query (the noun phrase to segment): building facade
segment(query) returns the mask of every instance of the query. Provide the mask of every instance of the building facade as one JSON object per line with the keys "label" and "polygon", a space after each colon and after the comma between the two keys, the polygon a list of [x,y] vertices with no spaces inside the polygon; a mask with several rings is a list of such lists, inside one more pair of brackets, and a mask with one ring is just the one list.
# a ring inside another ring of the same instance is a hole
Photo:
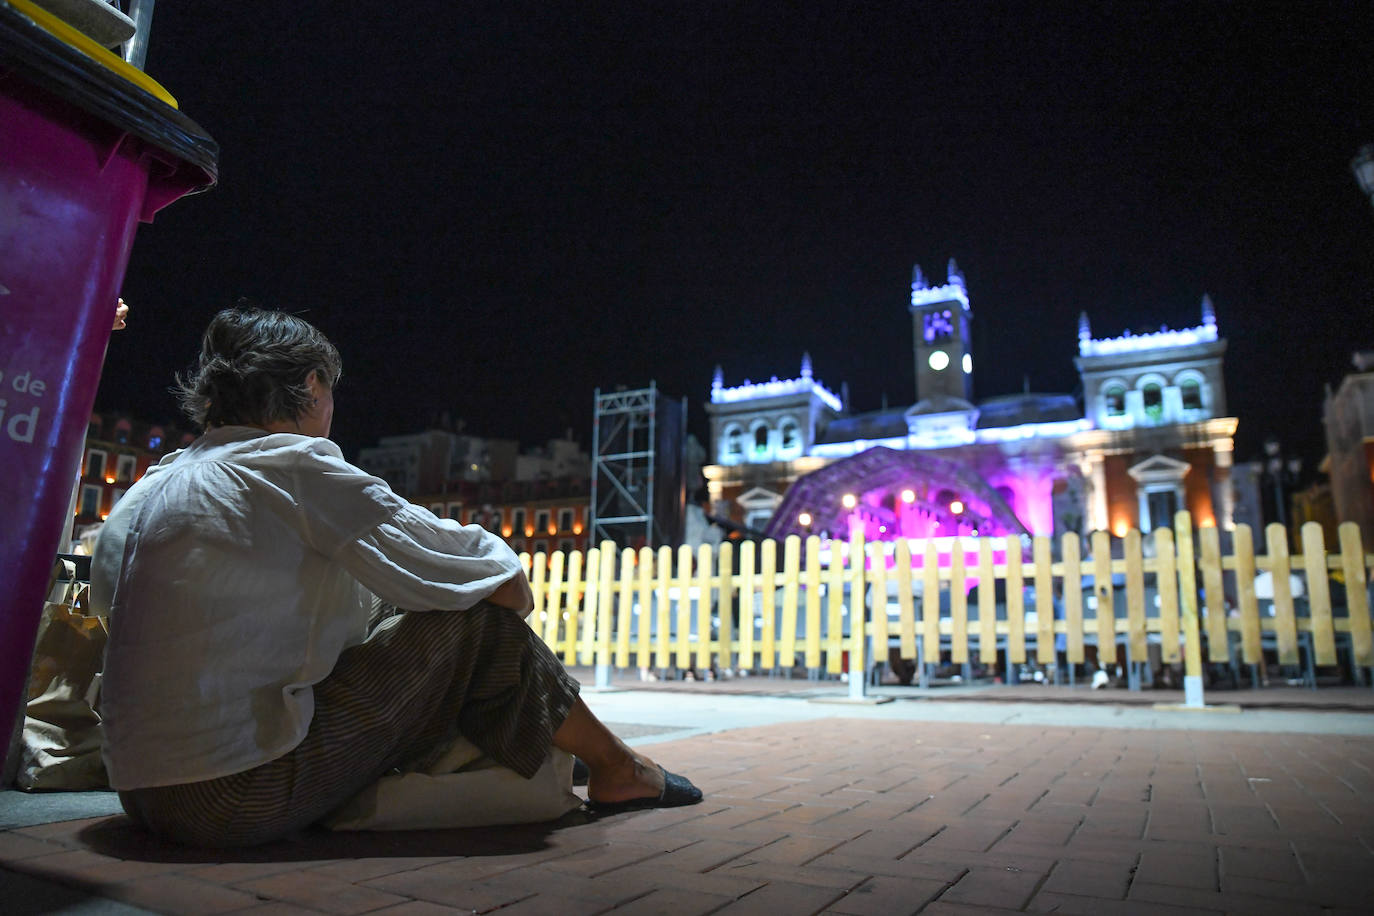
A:
{"label": "building facade", "polygon": [[169,425],[147,423],[118,412],[92,413],[88,426],[80,475],[75,488],[72,540],[80,540],[84,532],[96,530],[132,484],[142,477],[148,468],[170,452],[182,447],[194,439],[194,434]]}
{"label": "building facade", "polygon": [[441,493],[451,484],[459,482],[477,483],[494,480],[510,480],[516,477],[519,446],[515,440],[477,437],[447,430],[433,429],[418,433],[383,437],[377,445],[361,449],[356,462],[359,467],[384,480],[399,494]]}
{"label": "building facade", "polygon": [[397,493],[443,518],[480,526],[507,539],[514,550],[534,553],[585,549],[590,544],[588,531],[590,456],[569,435],[521,452],[515,440],[483,438],[444,430],[429,430],[419,433],[381,438],[378,445],[360,449],[357,466],[387,481]]}
{"label": "building facade", "polygon": [[951,259],[945,285],[932,286],[917,266],[909,299],[917,388],[911,406],[855,413],[844,398],[815,379],[810,355],[804,355],[798,377],[727,387],[717,367],[709,405],[713,463],[705,467],[712,512],[765,536],[818,533],[845,537],[860,529],[869,540],[967,535],[1086,533],[1100,528],[1117,534],[1170,524],[1175,511],[1186,508],[1201,525],[1231,526],[1233,505],[1230,471],[1236,419],[1227,416],[1223,368],[1225,349],[1210,299],[1203,297],[1199,326],[1094,339],[1086,315],[1080,316],[1076,361],[1084,395],[1025,392],[975,401],[972,382],[972,312],[964,275]]}
{"label": "building facade", "polygon": [[1328,451],[1327,468],[1336,517],[1340,522],[1352,521],[1359,525],[1363,544],[1374,544],[1374,351],[1361,351],[1353,357],[1355,372],[1346,376],[1336,390],[1327,394],[1323,416]]}

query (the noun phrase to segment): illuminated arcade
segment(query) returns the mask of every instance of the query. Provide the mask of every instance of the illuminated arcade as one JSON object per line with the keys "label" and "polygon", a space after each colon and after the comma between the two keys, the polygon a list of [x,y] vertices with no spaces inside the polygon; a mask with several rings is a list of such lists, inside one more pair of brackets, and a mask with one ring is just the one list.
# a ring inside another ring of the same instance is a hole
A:
{"label": "illuminated arcade", "polygon": [[766,530],[769,537],[781,538],[793,533],[805,536],[817,533],[846,538],[861,531],[866,541],[882,540],[990,536],[1028,533],[1001,494],[958,462],[917,451],[897,451],[880,445],[834,463],[801,479],[790,488]]}

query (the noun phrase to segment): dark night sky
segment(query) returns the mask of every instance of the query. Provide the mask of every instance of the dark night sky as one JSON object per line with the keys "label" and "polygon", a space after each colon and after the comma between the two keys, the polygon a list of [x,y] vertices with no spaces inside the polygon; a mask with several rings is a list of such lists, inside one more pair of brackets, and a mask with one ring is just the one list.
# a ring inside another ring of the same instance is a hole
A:
{"label": "dark night sky", "polygon": [[134,319],[113,341],[98,404],[164,420],[176,416],[166,385],[192,358],[209,315],[241,296],[305,314],[337,342],[345,360],[334,433],[349,455],[378,435],[415,431],[446,409],[472,432],[538,442],[570,427],[589,445],[593,388],[648,383],[689,399],[693,427],[701,430],[713,366],[722,364],[727,383],[795,375],[804,349],[832,389],[848,381],[855,410],[914,401],[907,299],[913,262],[940,283],[951,255],[965,272],[975,317],[975,394],[1074,390],[1077,313],[1087,310],[1096,336],[1198,323],[1200,296],[1211,293],[1228,350],[1230,410],[1241,418],[1238,458],[1251,457],[1267,432],[1319,458],[1321,391],[1348,371],[1352,350],[1374,346],[1374,211],[1349,174],[1350,157],[1374,136],[1374,6],[1360,2],[940,3],[341,3],[309,0],[291,4],[158,4],[146,68],[222,146],[219,187],[173,205],[140,231],[123,289]]}

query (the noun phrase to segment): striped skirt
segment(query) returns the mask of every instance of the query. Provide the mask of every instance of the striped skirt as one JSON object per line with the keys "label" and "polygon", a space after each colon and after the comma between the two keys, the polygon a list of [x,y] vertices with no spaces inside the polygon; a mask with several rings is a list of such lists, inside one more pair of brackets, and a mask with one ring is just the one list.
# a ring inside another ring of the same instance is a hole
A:
{"label": "striped skirt", "polygon": [[242,846],[276,840],[318,821],[390,770],[424,768],[460,733],[497,762],[528,778],[544,763],[555,733],[576,699],[579,687],[544,643],[517,613],[483,602],[466,611],[402,612],[383,621],[366,641],[343,652],[330,675],[314,686],[315,710],[306,738],[287,755],[240,773],[196,783],[122,791],[119,797],[129,815],[157,834],[179,842],[203,846]]}

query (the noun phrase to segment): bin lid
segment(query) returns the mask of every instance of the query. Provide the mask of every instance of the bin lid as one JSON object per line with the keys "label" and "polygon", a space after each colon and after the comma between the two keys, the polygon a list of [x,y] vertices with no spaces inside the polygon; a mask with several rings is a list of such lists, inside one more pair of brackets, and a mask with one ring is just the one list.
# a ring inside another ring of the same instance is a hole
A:
{"label": "bin lid", "polygon": [[[158,83],[99,44],[27,0],[0,0],[0,70],[11,69],[23,78],[96,117],[174,156],[191,173],[175,176],[182,189],[171,200],[190,187],[203,191],[217,181],[219,146],[202,127],[176,109],[176,100]],[[158,209],[155,203],[146,213]]]}

